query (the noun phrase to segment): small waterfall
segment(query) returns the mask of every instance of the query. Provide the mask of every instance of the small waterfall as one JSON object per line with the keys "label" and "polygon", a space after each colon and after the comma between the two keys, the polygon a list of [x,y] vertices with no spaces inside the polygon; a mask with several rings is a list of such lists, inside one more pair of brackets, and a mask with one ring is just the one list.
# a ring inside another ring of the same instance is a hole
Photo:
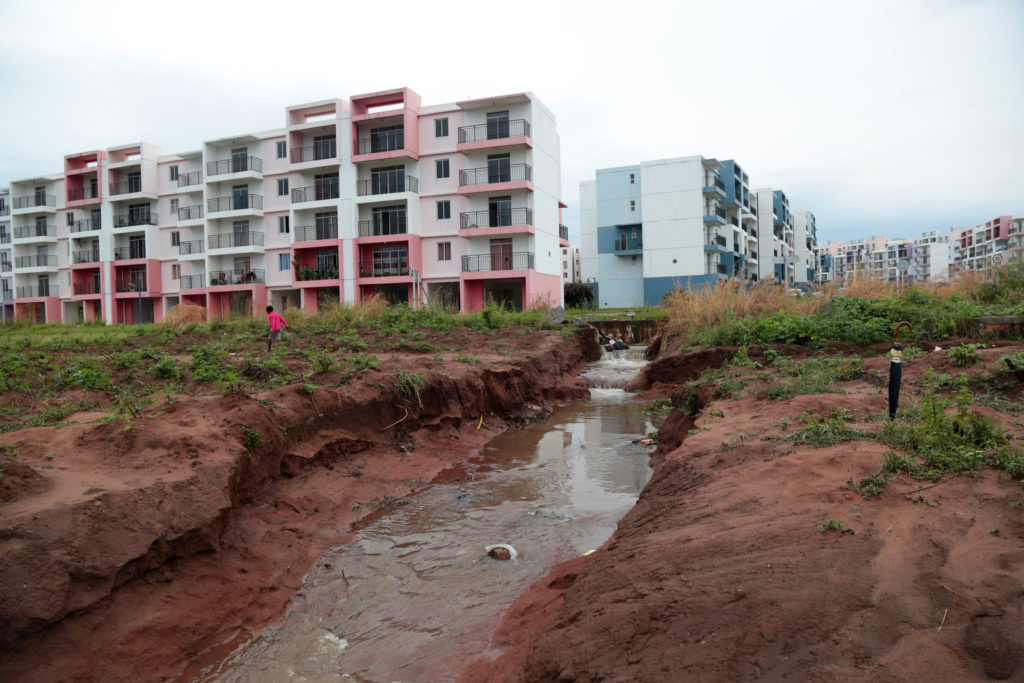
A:
{"label": "small waterfall", "polygon": [[635,346],[628,349],[603,352],[601,360],[591,364],[581,375],[589,381],[591,389],[615,389],[620,390],[628,384],[642,369],[646,363],[646,346]]}

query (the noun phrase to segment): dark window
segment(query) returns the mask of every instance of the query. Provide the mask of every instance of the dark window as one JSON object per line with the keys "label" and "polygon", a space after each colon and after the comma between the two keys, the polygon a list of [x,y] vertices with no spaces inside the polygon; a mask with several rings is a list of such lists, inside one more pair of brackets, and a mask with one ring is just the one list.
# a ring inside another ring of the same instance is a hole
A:
{"label": "dark window", "polygon": [[279,216],[279,233],[290,233],[290,216]]}
{"label": "dark window", "polygon": [[450,200],[444,200],[440,201],[437,201],[437,217],[439,220],[450,219],[451,215],[450,206]]}
{"label": "dark window", "polygon": [[449,159],[436,160],[436,176],[438,179],[450,177],[450,163]]}
{"label": "dark window", "polygon": [[74,219],[73,212],[68,212],[66,215],[66,221],[68,226],[72,226],[74,222]]}
{"label": "dark window", "polygon": [[175,247],[179,246],[180,242],[180,231],[173,231],[170,233],[171,237],[171,247]]}
{"label": "dark window", "polygon": [[177,165],[175,165],[170,167],[170,180],[173,181],[178,180],[179,174],[179,169]]}
{"label": "dark window", "polygon": [[438,248],[438,261],[451,261],[451,242],[441,242],[437,244]]}
{"label": "dark window", "polygon": [[290,270],[290,253],[283,253],[279,255],[279,270],[282,271]]}
{"label": "dark window", "polygon": [[287,178],[277,179],[277,190],[279,196],[284,196],[288,194],[288,187],[289,183]]}
{"label": "dark window", "polygon": [[277,158],[285,158],[287,153],[287,146],[285,141],[278,141],[276,144],[276,154]]}
{"label": "dark window", "polygon": [[449,135],[448,122],[448,118],[439,118],[435,120],[435,137],[446,137]]}

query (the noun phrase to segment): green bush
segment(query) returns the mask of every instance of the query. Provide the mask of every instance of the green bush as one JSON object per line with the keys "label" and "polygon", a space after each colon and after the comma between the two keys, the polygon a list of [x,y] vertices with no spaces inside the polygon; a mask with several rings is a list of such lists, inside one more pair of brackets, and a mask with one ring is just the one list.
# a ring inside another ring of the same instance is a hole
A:
{"label": "green bush", "polygon": [[965,367],[976,364],[981,360],[981,356],[977,352],[977,350],[985,347],[981,344],[962,344],[949,349],[949,355],[953,363],[960,367]]}
{"label": "green bush", "polygon": [[167,356],[163,356],[148,368],[148,372],[155,377],[163,379],[174,379],[180,377],[180,363],[176,360]]}

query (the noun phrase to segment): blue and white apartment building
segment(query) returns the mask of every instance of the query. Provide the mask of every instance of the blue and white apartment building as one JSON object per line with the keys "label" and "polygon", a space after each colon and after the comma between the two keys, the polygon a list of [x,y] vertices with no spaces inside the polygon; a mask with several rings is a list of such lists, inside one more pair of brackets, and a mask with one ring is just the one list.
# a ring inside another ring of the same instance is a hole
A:
{"label": "blue and white apartment building", "polygon": [[781,190],[751,189],[748,174],[734,161],[693,156],[643,162],[637,165],[597,170],[595,179],[581,182],[581,277],[584,282],[596,282],[599,307],[624,307],[656,304],[676,286],[695,288],[713,285],[720,280],[734,277],[752,283],[769,278],[792,286],[814,280],[813,256],[817,238],[814,215],[809,212],[790,213],[788,199]]}

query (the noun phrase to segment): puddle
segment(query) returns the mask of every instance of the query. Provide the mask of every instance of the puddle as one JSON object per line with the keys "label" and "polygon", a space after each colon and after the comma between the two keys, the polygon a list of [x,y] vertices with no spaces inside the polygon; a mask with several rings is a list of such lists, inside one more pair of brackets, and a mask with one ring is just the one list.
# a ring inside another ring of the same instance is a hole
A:
{"label": "puddle", "polygon": [[[643,367],[642,351],[614,352],[584,372],[594,386],[591,400],[559,409],[543,421],[498,436],[467,462],[441,473],[428,488],[360,529],[354,542],[325,553],[303,580],[303,585],[279,621],[255,637],[245,633],[229,655],[222,648],[194,662],[178,681],[452,681],[468,660],[483,655],[496,658],[502,651],[488,650],[490,638],[504,610],[555,564],[599,547],[614,531],[617,521],[632,507],[651,474],[647,463],[650,449],[632,443],[653,429],[620,388]],[[500,543],[513,545],[519,559],[501,562],[486,556],[485,546]]]}

